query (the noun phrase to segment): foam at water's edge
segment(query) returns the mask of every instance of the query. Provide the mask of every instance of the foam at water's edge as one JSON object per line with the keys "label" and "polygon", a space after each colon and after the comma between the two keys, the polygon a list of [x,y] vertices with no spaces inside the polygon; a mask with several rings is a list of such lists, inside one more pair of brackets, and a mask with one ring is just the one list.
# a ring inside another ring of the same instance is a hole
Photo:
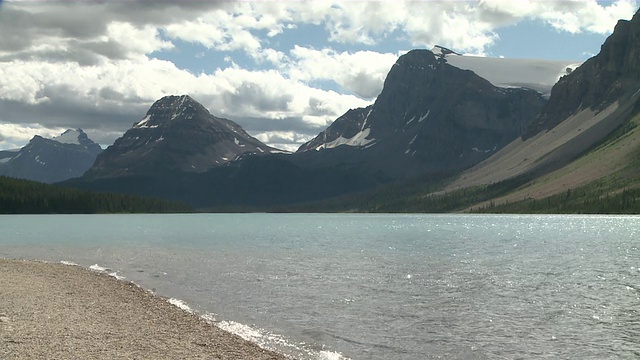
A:
{"label": "foam at water's edge", "polygon": [[323,350],[318,353],[318,355],[317,359],[320,360],[349,360],[351,359],[345,357],[339,353],[335,352],[332,352]]}
{"label": "foam at water's edge", "polygon": [[97,264],[94,264],[89,267],[90,270],[101,272],[105,272],[109,270],[109,269],[102,267]]}
{"label": "foam at water's edge", "polygon": [[171,304],[188,313],[192,314],[195,312],[183,301],[175,298],[171,298],[167,300],[170,304]]}
{"label": "foam at water's edge", "polygon": [[[105,274],[116,279],[117,280],[123,280],[127,279],[124,276],[118,275],[116,271],[111,271],[111,269],[100,266],[97,263],[89,267],[90,270]],[[74,263],[69,262],[65,262],[68,263],[65,265],[74,264]],[[135,284],[136,286],[140,287],[139,285]]]}
{"label": "foam at water's edge", "polygon": [[107,274],[112,277],[113,277],[117,280],[122,280],[127,279],[123,276],[121,276],[116,273],[118,272],[112,272]]}
{"label": "foam at water's edge", "polygon": [[[298,345],[294,344],[282,335],[274,334],[266,330],[227,320],[217,321],[214,313],[206,313],[199,316],[202,320],[227,332],[233,334],[253,343],[266,350],[277,352],[289,358],[301,358],[315,360],[351,360],[337,352],[322,350],[313,350],[306,347],[306,344],[302,343]],[[112,277],[119,281],[126,281],[124,276],[119,275],[110,269],[96,264],[90,266],[86,269]],[[170,298],[165,300],[183,311],[192,314],[197,314],[185,301],[175,298]],[[62,260],[60,263],[67,266],[82,266],[70,261]],[[153,291],[146,289],[132,281],[128,282],[152,294],[157,295]],[[49,263],[49,261],[40,261],[42,262]]]}
{"label": "foam at water's edge", "polygon": [[[307,359],[322,360],[351,360],[338,352],[334,352],[323,350],[319,351],[307,348],[304,344],[293,344],[284,336],[272,333],[265,330],[231,321],[226,320],[212,323],[223,330],[241,337],[246,340],[256,344],[262,348],[281,353],[290,358],[296,358],[303,354]],[[290,353],[294,354],[292,357]]]}

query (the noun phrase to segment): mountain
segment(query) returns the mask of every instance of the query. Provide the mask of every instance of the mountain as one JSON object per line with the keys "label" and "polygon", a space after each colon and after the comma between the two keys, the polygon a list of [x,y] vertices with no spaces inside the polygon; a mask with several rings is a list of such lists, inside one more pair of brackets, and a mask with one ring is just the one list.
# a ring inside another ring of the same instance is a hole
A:
{"label": "mountain", "polygon": [[449,64],[447,58],[427,50],[413,50],[399,58],[388,74],[382,91],[373,105],[367,108],[350,110],[319,135],[301,147],[296,154],[307,153],[299,163],[308,166],[318,166],[322,164],[348,164],[362,167],[373,173],[383,174],[390,179],[398,179],[427,174],[451,174],[475,165],[518,137],[529,126],[529,122],[539,114],[546,102],[543,96],[534,90],[522,88],[499,88],[469,70],[464,70]]}
{"label": "mountain", "polygon": [[102,151],[101,147],[90,139],[80,128],[75,130],[68,130],[59,136],[51,139],[47,139],[37,135],[25,146],[18,151],[4,151],[0,153],[0,175],[48,183],[58,182],[83,175],[93,164],[96,158]]}
{"label": "mountain", "polygon": [[87,173],[87,178],[104,178],[137,175],[149,175],[180,172],[191,173],[201,173],[251,154],[266,154],[280,151],[264,144],[249,135],[237,124],[229,120],[214,116],[199,103],[186,94],[181,96],[166,96],[155,102],[148,111],[143,119],[137,122],[98,157],[94,165]]}
{"label": "mountain", "polygon": [[[629,136],[635,127],[634,117],[640,109],[640,16],[637,12],[631,21],[619,21],[614,31],[602,46],[599,54],[590,59],[570,74],[564,77],[553,87],[549,101],[539,116],[530,123],[523,135],[490,158],[465,172],[446,189],[451,190],[493,183],[516,177],[540,178],[554,174],[565,182],[551,182],[544,187],[545,191],[532,191],[524,193],[525,197],[549,196],[599,179],[608,173],[587,168],[596,166],[606,168],[613,162],[582,162],[581,176],[576,175],[577,169],[569,170],[580,157],[589,156],[589,152],[617,132],[619,136]],[[626,152],[633,144],[620,154],[618,160],[629,163],[635,156]]]}
{"label": "mountain", "polygon": [[[506,73],[519,72],[519,78],[500,78],[499,67],[489,60],[469,59],[443,48],[412,51],[399,58],[387,77],[383,91],[374,104],[366,108],[349,110],[324,131],[293,154],[273,154],[243,157],[201,173],[176,172],[166,177],[153,176],[121,177],[67,185],[88,188],[161,196],[182,200],[201,208],[231,210],[326,211],[393,211],[596,212],[640,212],[640,59],[640,14],[629,21],[621,21],[603,45],[600,53],[577,68],[567,66],[563,76],[547,95],[544,90],[555,64],[540,72],[526,70],[525,63],[503,62]],[[546,74],[541,87],[532,86],[534,78]],[[483,70],[487,80],[477,76]],[[517,88],[525,82],[528,89]]]}
{"label": "mountain", "polygon": [[[553,87],[549,100],[540,114],[525,127],[521,136],[485,160],[448,180],[437,182],[422,178],[359,194],[354,194],[305,207],[307,211],[401,211],[424,212],[473,211],[522,213],[640,213],[640,105],[640,11],[629,21],[620,21],[612,34],[602,46],[600,53],[564,77]],[[289,207],[290,212],[300,208]]]}
{"label": "mountain", "polygon": [[550,130],[568,117],[580,110],[589,109],[596,112],[601,112],[613,104],[627,101],[629,97],[636,95],[640,87],[640,16],[637,12],[631,21],[619,20],[613,32],[602,45],[600,53],[587,61],[568,76],[562,77],[553,88],[549,102],[540,116],[531,125],[527,133],[529,137],[543,130]]}
{"label": "mountain", "polygon": [[246,207],[308,202],[360,191],[420,176],[433,180],[445,178],[477,164],[520,136],[545,105],[547,99],[540,93],[531,89],[498,87],[469,70],[461,69],[448,63],[448,57],[458,56],[452,52],[444,55],[426,50],[414,50],[400,57],[387,76],[383,89],[375,103],[366,108],[349,110],[328,128],[293,154],[282,154],[250,137],[238,126],[227,120],[217,118],[188,96],[171,96],[158,100],[143,119],[138,122],[99,157],[94,166],[84,177],[67,182],[63,185],[92,190],[111,191],[162,197],[187,202],[199,208],[238,206]]}
{"label": "mountain", "polygon": [[[612,34],[602,46],[600,53],[572,71],[568,71],[551,90],[549,100],[540,113],[523,128],[522,135],[485,160],[453,177],[453,181],[435,182],[427,178],[418,178],[371,191],[346,196],[315,204],[285,208],[289,211],[370,211],[394,212],[399,211],[424,212],[473,211],[532,213],[640,213],[640,105],[640,11],[629,21],[620,21]],[[452,59],[451,54],[444,54],[445,58]]]}

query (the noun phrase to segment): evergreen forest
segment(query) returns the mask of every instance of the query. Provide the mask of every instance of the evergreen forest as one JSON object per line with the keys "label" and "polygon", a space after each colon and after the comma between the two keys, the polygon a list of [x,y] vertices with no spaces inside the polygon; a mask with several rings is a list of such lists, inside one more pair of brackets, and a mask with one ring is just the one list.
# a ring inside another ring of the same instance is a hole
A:
{"label": "evergreen forest", "polygon": [[87,214],[110,213],[164,213],[187,212],[193,211],[190,207],[182,203],[172,202],[152,198],[108,193],[98,193],[66,188],[30,181],[0,176],[0,214]]}

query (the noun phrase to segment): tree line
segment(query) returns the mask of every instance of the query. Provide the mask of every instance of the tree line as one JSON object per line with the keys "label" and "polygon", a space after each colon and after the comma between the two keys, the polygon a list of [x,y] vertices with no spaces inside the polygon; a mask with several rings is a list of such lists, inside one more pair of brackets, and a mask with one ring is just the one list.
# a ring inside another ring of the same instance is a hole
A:
{"label": "tree line", "polygon": [[109,193],[95,193],[87,191],[65,188],[31,181],[0,176],[0,214],[86,214],[109,213],[163,213],[186,212],[193,211],[188,205],[151,198]]}

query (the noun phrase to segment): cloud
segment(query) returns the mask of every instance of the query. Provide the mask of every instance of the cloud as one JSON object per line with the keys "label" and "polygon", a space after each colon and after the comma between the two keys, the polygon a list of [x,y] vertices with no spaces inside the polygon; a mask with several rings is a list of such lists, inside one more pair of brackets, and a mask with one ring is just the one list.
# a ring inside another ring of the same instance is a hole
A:
{"label": "cloud", "polygon": [[40,135],[46,137],[51,137],[59,135],[63,132],[58,129],[52,129],[46,128],[38,124],[30,123],[17,125],[0,123],[0,149],[15,149],[21,147],[36,135]]}
{"label": "cloud", "polygon": [[[195,75],[187,71],[179,69],[166,60],[146,59],[113,61],[99,66],[86,67],[76,63],[27,62],[17,61],[0,64],[0,120],[9,123],[38,123],[47,128],[78,127],[88,130],[105,131],[112,134],[122,133],[143,116],[150,105],[160,97],[172,94],[190,94],[208,108],[216,116],[226,117],[239,122],[244,118],[261,119],[262,125],[257,126],[257,120],[244,125],[249,132],[259,129],[282,128],[279,124],[286,121],[291,129],[317,129],[323,127],[350,108],[368,105],[370,102],[354,96],[313,88],[299,81],[288,78],[274,70],[253,71],[235,68],[220,69],[213,73]],[[295,119],[300,125],[294,126],[289,119]],[[114,140],[101,136],[102,141]]]}
{"label": "cloud", "polygon": [[371,51],[359,51],[354,53],[340,52],[330,49],[317,50],[310,48],[295,46],[290,53],[291,60],[287,70],[291,77],[304,81],[331,80],[338,84],[346,91],[366,99],[373,99],[381,92],[384,80],[389,70],[398,58],[398,54],[383,54]]}
{"label": "cloud", "polygon": [[[367,106],[380,91],[386,74],[401,52],[375,51],[374,44],[398,41],[413,47],[429,47],[439,44],[469,53],[481,54],[498,40],[496,29],[527,19],[548,23],[559,31],[609,33],[618,18],[630,18],[638,2],[623,0],[602,5],[594,1],[481,0],[476,2],[456,1],[291,1],[287,2],[179,1],[154,1],[151,7],[148,0],[108,1],[14,1],[3,2],[0,13],[0,135],[5,138],[0,146],[29,140],[36,132],[48,136],[70,127],[83,127],[97,142],[108,144],[141,118],[155,100],[169,94],[190,94],[217,115],[236,121],[261,140],[291,148],[313,136],[350,108]],[[229,58],[228,66],[198,74],[179,68],[170,61],[152,58],[154,53],[175,48],[181,41],[208,48],[206,58]],[[277,44],[291,38],[313,45],[307,34],[296,33],[306,26],[321,30],[321,46],[290,44],[280,48]],[[241,53],[255,63],[239,66],[234,56]],[[325,89],[318,88],[319,83],[335,84]]]}

